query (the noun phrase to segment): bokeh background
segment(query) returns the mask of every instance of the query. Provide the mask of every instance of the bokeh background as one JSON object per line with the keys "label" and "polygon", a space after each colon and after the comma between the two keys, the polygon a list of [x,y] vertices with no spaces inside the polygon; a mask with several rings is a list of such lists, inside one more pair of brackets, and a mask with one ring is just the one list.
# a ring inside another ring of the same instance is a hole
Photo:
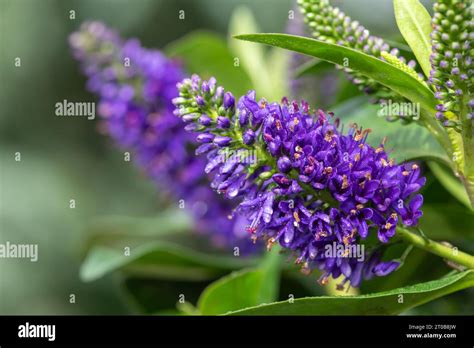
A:
{"label": "bokeh background", "polygon": [[[39,245],[39,261],[0,259],[0,314],[125,314],[139,311],[137,301],[130,298],[130,289],[139,289],[140,295],[158,303],[147,312],[163,309],[176,301],[175,293],[180,287],[197,296],[207,283],[198,281],[183,283],[145,279],[128,279],[125,287],[123,276],[113,274],[87,284],[79,279],[79,269],[90,232],[89,223],[101,215],[152,216],[162,209],[164,203],[161,194],[132,164],[123,161],[122,155],[109,140],[96,131],[97,122],[79,118],[57,118],[54,104],[65,99],[72,101],[95,101],[95,97],[85,91],[85,79],[80,73],[78,65],[71,57],[67,38],[84,20],[100,20],[117,29],[123,37],[138,37],[147,48],[162,48],[196,29],[208,29],[226,37],[230,16],[237,6],[245,5],[250,8],[263,32],[283,32],[287,30],[288,11],[295,8],[291,0],[91,0],[73,1],[51,0],[0,0],[0,89],[0,154],[1,158],[0,185],[0,242],[35,243]],[[399,40],[390,0],[332,1],[353,18],[360,21],[373,32],[388,39]],[[410,259],[413,266],[402,272],[403,279],[384,278],[371,282],[367,289],[389,289],[400,284],[432,279],[448,271],[442,262],[416,250]],[[421,314],[448,314],[467,313],[474,308],[473,293],[471,288],[418,308],[412,313]],[[340,78],[338,73],[332,73],[311,90],[311,96],[324,107],[334,102],[334,98],[325,94],[325,83],[334,85]],[[316,281],[284,282],[282,287],[302,296],[323,293]],[[432,180],[427,199],[444,204],[458,205],[441,186]],[[69,199],[76,199],[76,209],[69,209]],[[178,20],[179,10],[185,10],[185,20]],[[21,67],[14,67],[15,57],[21,57]],[[14,162],[15,152],[21,152],[21,162]],[[359,92],[343,85],[352,96]],[[77,296],[74,305],[69,302],[70,294]],[[69,19],[71,9],[75,11],[75,19]],[[432,2],[424,1],[429,9]]]}

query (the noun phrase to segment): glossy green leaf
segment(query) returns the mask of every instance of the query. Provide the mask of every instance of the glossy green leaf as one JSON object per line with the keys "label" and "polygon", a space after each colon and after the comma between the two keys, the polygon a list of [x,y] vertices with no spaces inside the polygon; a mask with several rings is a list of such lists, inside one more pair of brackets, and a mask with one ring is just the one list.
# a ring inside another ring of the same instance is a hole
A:
{"label": "glossy green leaf", "polygon": [[232,273],[218,280],[207,287],[202,294],[198,302],[198,308],[201,314],[208,315],[224,314],[228,312],[265,303],[270,303],[276,299],[278,295],[279,279],[280,275],[279,268],[281,254],[278,253],[278,248],[274,248],[272,252],[267,253],[261,265],[257,268],[247,269]]}
{"label": "glossy green leaf", "polygon": [[139,238],[147,238],[171,236],[187,231],[191,230],[193,222],[191,217],[182,210],[171,210],[166,210],[155,216],[151,217],[134,217],[118,215],[113,215],[103,216],[96,218],[90,222],[87,229],[90,235],[89,245],[96,244],[102,242],[109,242],[118,239],[124,239],[128,237]]}
{"label": "glossy green leaf", "polygon": [[91,228],[93,234],[90,239],[87,254],[80,270],[80,276],[83,281],[90,281],[95,280],[111,272],[119,270],[132,274],[161,278],[193,280],[212,279],[232,270],[255,265],[256,259],[252,257],[243,258],[234,256],[232,247],[226,253],[210,248],[208,239],[199,236],[190,231],[191,222],[188,216],[181,212],[166,211],[157,217],[149,218],[111,217],[102,219],[94,223]]}
{"label": "glossy green leaf", "polygon": [[[279,52],[279,50],[266,50],[260,45],[229,39],[229,45],[239,62],[239,67],[243,68],[249,75],[254,89],[261,95],[270,100],[279,100],[282,96],[287,94],[287,66],[288,56],[287,52]],[[257,22],[249,8],[245,6],[239,6],[233,11],[229,25],[229,35],[230,37],[251,32],[258,32],[259,28]]]}
{"label": "glossy green leaf", "polygon": [[[270,76],[266,65],[265,64],[265,49],[260,45],[250,44],[233,40],[229,40],[229,44],[239,61],[240,67],[247,71],[250,78],[255,89],[260,91],[260,93],[265,93],[270,85]],[[258,32],[259,30],[258,26],[252,14],[251,10],[244,6],[239,7],[233,11],[229,25],[229,36],[238,35],[247,32]]]}
{"label": "glossy green leaf", "polygon": [[[300,77],[313,74],[317,74],[323,71],[329,70],[334,68],[332,63],[318,59],[314,59],[307,62],[298,68],[295,74],[295,77]],[[401,53],[405,58],[410,59],[415,58],[411,49],[408,45],[392,40],[386,39],[385,40],[391,47],[399,49]]]}
{"label": "glossy green leaf", "polygon": [[272,87],[267,87],[268,94],[268,98],[271,98],[273,100],[281,100],[281,96],[288,95],[290,77],[289,74],[289,68],[290,56],[289,52],[283,50],[277,49],[271,49],[267,54],[265,59],[270,76],[270,82]]}
{"label": "glossy green leaf", "polygon": [[415,103],[420,103],[421,108],[434,115],[435,110],[436,100],[432,91],[426,86],[415,78],[394,66],[374,57],[353,49],[309,38],[284,34],[271,34],[256,34],[240,35],[236,37],[237,39],[260,43],[283,48],[318,58],[343,66],[345,63],[349,63],[348,67],[382,84]]}
{"label": "glossy green leaf", "polygon": [[101,246],[95,246],[89,252],[80,270],[80,276],[83,281],[93,281],[113,271],[120,270],[132,274],[138,274],[150,277],[177,279],[200,280],[209,279],[221,275],[227,271],[255,264],[257,260],[250,258],[241,258],[230,256],[214,255],[207,252],[195,250],[177,243],[163,242],[151,242],[131,248],[130,256],[125,255],[125,247],[129,247],[128,243],[117,247]]}
{"label": "glossy green leaf", "polygon": [[397,24],[400,31],[406,41],[413,51],[424,73],[428,77],[430,74],[431,66],[429,58],[431,53],[430,35],[431,31],[431,18],[428,12],[419,0],[394,0],[394,10]]}
{"label": "glossy green leaf", "polygon": [[280,253],[281,247],[275,245],[269,253],[268,250],[263,258],[262,262],[259,266],[259,269],[263,271],[263,282],[261,287],[256,289],[259,294],[259,303],[268,302],[273,302],[278,298],[278,294],[280,282],[280,273],[282,257]]}
{"label": "glossy green leaf", "polygon": [[235,272],[218,280],[205,289],[198,302],[198,307],[201,314],[206,315],[213,315],[222,314],[243,308],[255,306],[261,303],[259,297],[259,292],[254,290],[262,287],[264,283],[263,280],[264,276],[262,270],[258,269],[247,269]]}
{"label": "glossy green leaf", "polygon": [[[233,315],[393,315],[403,313],[410,309],[460,290],[474,286],[474,271],[470,270],[447,276],[443,278],[432,281],[396,289],[389,291],[365,295],[346,297],[330,297],[326,296],[295,299],[294,301],[284,301],[242,309],[228,314]],[[402,294],[403,301],[400,300]]]}
{"label": "glossy green leaf", "polygon": [[204,78],[215,77],[221,85],[225,86],[227,90],[230,90],[237,95],[245,94],[248,90],[252,88],[252,83],[246,71],[234,64],[235,56],[228,47],[224,38],[214,33],[203,31],[196,31],[168,45],[165,50],[168,56],[173,57],[177,57],[184,62],[186,69],[190,74],[195,73],[199,74]]}

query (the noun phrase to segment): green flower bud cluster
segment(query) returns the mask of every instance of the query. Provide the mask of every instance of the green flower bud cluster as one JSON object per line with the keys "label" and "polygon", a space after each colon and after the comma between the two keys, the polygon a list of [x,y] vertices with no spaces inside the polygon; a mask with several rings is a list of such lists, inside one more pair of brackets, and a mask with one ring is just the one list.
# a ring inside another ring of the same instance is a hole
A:
{"label": "green flower bud cluster", "polygon": [[430,57],[432,68],[429,81],[434,87],[436,91],[436,97],[439,101],[436,116],[445,126],[461,131],[463,121],[461,117],[472,121],[474,101],[472,96],[473,86],[473,78],[472,59],[474,51],[470,44],[474,40],[473,23],[472,19],[473,15],[472,0],[439,0],[434,6],[434,13],[432,21],[433,30],[431,34],[432,46],[432,53]]}
{"label": "green flower bud cluster", "polygon": [[[352,48],[373,56],[383,60],[382,52],[388,52],[401,64],[410,67],[414,72],[415,62],[411,61],[406,65],[406,61],[404,57],[400,56],[397,48],[392,49],[383,39],[371,35],[369,31],[364,27],[344,14],[340,9],[331,6],[327,0],[297,0],[301,10],[304,16],[306,24],[310,27],[313,37],[319,40]],[[349,79],[358,86],[360,90],[375,97],[373,102],[380,102],[390,98],[394,102],[402,102],[406,100],[403,97],[395,93],[386,87],[369,78],[368,78],[346,67],[344,69],[348,74]],[[406,117],[402,119],[408,121]]]}

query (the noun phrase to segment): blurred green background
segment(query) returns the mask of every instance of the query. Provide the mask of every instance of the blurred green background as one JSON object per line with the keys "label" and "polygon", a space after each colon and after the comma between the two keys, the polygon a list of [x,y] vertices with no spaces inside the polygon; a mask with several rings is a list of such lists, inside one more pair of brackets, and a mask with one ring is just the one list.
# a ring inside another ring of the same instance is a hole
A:
{"label": "blurred green background", "polygon": [[[161,48],[195,29],[208,29],[226,36],[231,13],[239,4],[250,7],[262,32],[285,32],[289,11],[295,8],[291,0],[139,0],[93,0],[73,1],[51,0],[0,0],[0,27],[1,43],[0,72],[0,149],[1,162],[0,193],[0,242],[35,243],[39,244],[39,261],[0,259],[0,314],[108,314],[131,313],[136,311],[123,287],[125,280],[118,275],[110,275],[91,283],[82,283],[79,278],[79,270],[89,232],[87,227],[91,220],[102,215],[152,216],[164,206],[159,192],[132,164],[123,161],[121,152],[116,150],[110,140],[96,133],[96,122],[80,118],[56,118],[54,104],[65,99],[72,101],[95,101],[95,97],[84,90],[85,78],[81,75],[77,64],[70,55],[67,38],[84,20],[100,20],[117,29],[123,37],[138,37],[146,47]],[[353,0],[333,2],[372,31],[386,38],[398,39],[391,0]],[[171,282],[130,278],[125,281],[127,289],[137,289],[147,304],[156,301],[147,312],[156,311],[176,302],[176,289],[183,287],[191,294],[199,294],[207,282]],[[471,289],[418,308],[415,313],[467,313],[466,303],[473,303]],[[412,271],[428,280],[447,271],[441,261],[416,251],[413,257],[424,262],[413,262]],[[435,181],[429,193],[434,202],[458,204]],[[288,281],[282,285],[282,292],[303,296],[312,294],[301,283]],[[379,279],[370,284],[367,289],[387,289],[402,285],[400,280],[392,282]],[[309,286],[313,294],[322,293],[314,280]],[[69,209],[69,199],[76,199],[76,209]],[[185,20],[178,20],[179,10],[185,10]],[[21,57],[21,67],[14,67],[15,57]],[[14,161],[15,152],[21,152],[21,162]],[[69,302],[70,293],[77,297],[74,305]],[[75,11],[75,20],[69,18],[71,9]],[[322,91],[314,89],[316,97]]]}

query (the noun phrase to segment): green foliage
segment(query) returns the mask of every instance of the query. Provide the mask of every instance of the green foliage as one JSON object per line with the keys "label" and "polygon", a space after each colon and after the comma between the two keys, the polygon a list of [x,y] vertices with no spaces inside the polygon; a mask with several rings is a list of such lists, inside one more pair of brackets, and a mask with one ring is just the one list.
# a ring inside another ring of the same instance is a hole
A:
{"label": "green foliage", "polygon": [[206,79],[213,76],[223,85],[237,95],[245,94],[248,90],[252,88],[252,83],[249,76],[245,70],[235,65],[235,56],[228,47],[225,40],[220,36],[211,32],[202,31],[198,31],[187,35],[167,46],[165,51],[169,57],[179,57],[184,63],[187,70],[190,74],[195,73],[199,74]]}
{"label": "green foliage", "polygon": [[198,302],[198,307],[201,314],[206,315],[211,315],[222,314],[244,308],[254,306],[260,303],[259,290],[266,286],[263,281],[264,275],[262,270],[256,269],[247,269],[238,271],[220,279],[205,289]]}
{"label": "green foliage", "polygon": [[447,276],[437,280],[396,289],[389,291],[366,295],[347,297],[330,297],[326,296],[302,298],[293,301],[289,300],[247,308],[230,313],[230,315],[352,315],[380,315],[399,314],[405,312],[410,309],[438,298],[463,289],[474,286],[474,271],[471,270]]}
{"label": "green foliage", "polygon": [[199,280],[212,279],[231,270],[254,265],[257,260],[251,257],[236,257],[229,251],[225,254],[209,247],[208,242],[189,232],[191,222],[181,212],[164,211],[162,215],[154,218],[119,218],[109,219],[105,222],[95,224],[93,228],[95,232],[89,243],[89,249],[80,270],[81,279],[85,281],[92,281],[100,278],[109,273],[120,270],[130,275],[139,275],[154,278],[188,280]]}
{"label": "green foliage", "polygon": [[436,100],[431,90],[425,85],[409,74],[397,68],[390,64],[356,50],[341,46],[303,37],[284,34],[251,34],[247,35],[240,35],[235,38],[242,40],[261,43],[290,50],[325,60],[342,66],[346,66],[382,84],[415,103],[416,102],[420,103],[421,107],[427,111],[434,111]]}
{"label": "green foliage", "polygon": [[407,73],[419,81],[427,86],[428,86],[423,79],[417,74],[415,70],[408,66],[407,64],[402,61],[397,57],[387,52],[383,51],[382,50],[381,55],[388,63],[389,63],[393,65],[403,71]]}
{"label": "green foliage", "polygon": [[[312,74],[316,74],[320,72],[330,68],[332,69],[333,65],[329,62],[318,59],[313,59],[300,66],[295,75],[295,77],[299,77],[308,75]],[[408,59],[415,58],[409,46],[396,41],[386,39],[385,41],[392,47],[397,48],[402,54],[402,55]]]}
{"label": "green foliage", "polygon": [[262,263],[258,268],[246,269],[236,272],[222,278],[208,286],[204,291],[199,299],[198,306],[199,312],[204,315],[223,314],[243,308],[254,306],[264,303],[276,301],[278,294],[280,256],[276,249],[268,253]]}
{"label": "green foliage", "polygon": [[394,0],[394,10],[397,24],[401,33],[408,44],[413,51],[426,77],[429,77],[431,69],[431,64],[429,59],[431,52],[430,34],[431,32],[431,18],[428,12],[420,2],[419,0]]}
{"label": "green foliage", "polygon": [[[259,94],[270,100],[279,100],[286,93],[288,81],[287,74],[287,66],[288,54],[279,50],[266,50],[260,45],[248,43],[230,39],[229,44],[232,51],[236,56],[240,65],[248,74],[252,82],[252,86]],[[230,19],[229,30],[229,36],[231,37],[236,35],[255,32],[259,32],[259,27],[249,8],[242,6],[235,9]],[[234,90],[227,86],[226,88],[234,93]]]}

